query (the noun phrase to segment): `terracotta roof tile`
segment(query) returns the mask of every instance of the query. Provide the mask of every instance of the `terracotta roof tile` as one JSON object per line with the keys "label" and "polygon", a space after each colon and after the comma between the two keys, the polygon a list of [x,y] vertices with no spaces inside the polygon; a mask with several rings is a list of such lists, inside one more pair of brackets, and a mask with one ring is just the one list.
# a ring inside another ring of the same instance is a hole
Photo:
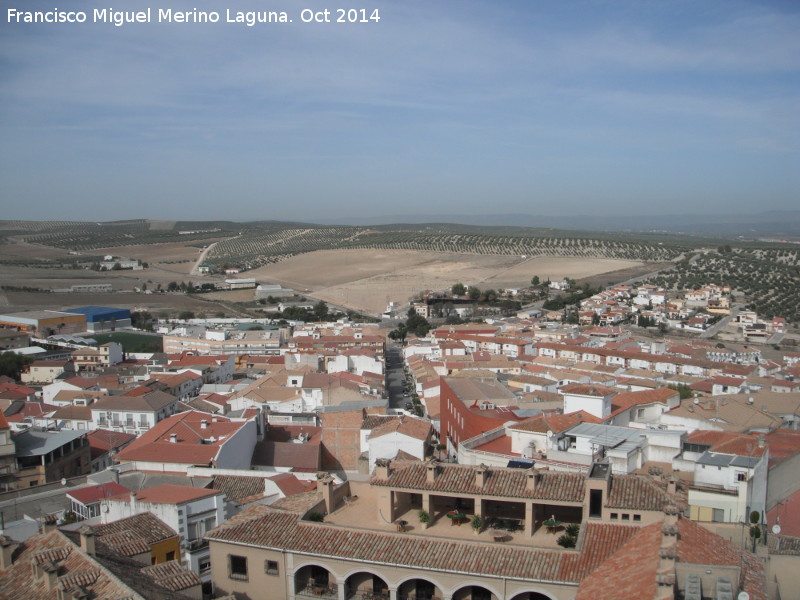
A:
{"label": "terracotta roof tile", "polygon": [[123,532],[130,532],[136,537],[143,539],[149,544],[153,544],[177,536],[176,532],[150,512],[146,512],[105,524],[94,526],[95,534],[99,540],[107,536],[116,535]]}
{"label": "terracotta roof tile", "polygon": [[411,463],[401,468],[390,469],[389,480],[380,480],[375,473],[371,478],[372,485],[456,493],[481,494],[485,495],[558,500],[570,502],[582,502],[584,495],[584,475],[577,473],[555,472],[540,472],[536,474],[540,477],[533,491],[528,490],[528,481],[527,470],[502,468],[490,468],[483,489],[477,487],[474,468],[470,466],[443,464],[436,467],[438,471],[434,482],[427,482],[427,470],[429,463]]}
{"label": "terracotta roof tile", "polygon": [[298,515],[259,505],[254,505],[207,534],[209,539],[298,552],[393,564],[411,568],[429,569],[463,573],[482,573],[528,580],[565,581],[577,582],[608,557],[635,532],[633,527],[586,524],[585,542],[580,553],[558,550],[536,549],[495,544],[490,545],[420,536],[399,536],[390,533],[346,528],[300,521]]}
{"label": "terracotta roof tile", "polygon": [[196,574],[183,568],[178,561],[173,560],[163,563],[142,568],[141,572],[145,575],[151,578],[160,586],[173,591],[179,591],[188,589],[196,586],[200,586],[202,582]]}

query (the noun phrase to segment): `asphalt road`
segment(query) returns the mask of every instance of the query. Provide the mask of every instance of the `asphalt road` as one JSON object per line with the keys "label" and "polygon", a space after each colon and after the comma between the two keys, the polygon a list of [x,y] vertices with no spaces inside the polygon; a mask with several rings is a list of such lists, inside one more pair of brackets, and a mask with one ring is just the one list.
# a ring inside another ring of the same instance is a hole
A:
{"label": "asphalt road", "polygon": [[401,346],[393,341],[387,339],[386,356],[386,374],[387,389],[389,396],[389,408],[405,408],[405,403],[410,401],[410,397],[403,397],[403,389],[405,382]]}

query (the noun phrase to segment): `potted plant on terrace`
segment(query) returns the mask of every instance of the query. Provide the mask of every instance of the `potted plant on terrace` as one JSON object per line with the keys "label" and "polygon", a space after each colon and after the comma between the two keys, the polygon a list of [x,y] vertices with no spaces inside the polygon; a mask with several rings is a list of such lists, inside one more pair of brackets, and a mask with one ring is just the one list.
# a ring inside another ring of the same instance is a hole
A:
{"label": "potted plant on terrace", "polygon": [[430,521],[430,516],[428,512],[424,510],[418,510],[418,518],[421,525],[423,529],[426,529]]}
{"label": "potted plant on terrace", "polygon": [[470,524],[475,534],[479,534],[483,526],[483,520],[481,516],[475,513],[472,518]]}

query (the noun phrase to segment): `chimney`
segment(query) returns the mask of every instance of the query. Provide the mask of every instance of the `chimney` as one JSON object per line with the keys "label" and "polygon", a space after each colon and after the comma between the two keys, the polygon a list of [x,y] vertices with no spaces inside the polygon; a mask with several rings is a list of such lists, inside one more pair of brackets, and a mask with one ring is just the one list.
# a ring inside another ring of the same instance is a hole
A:
{"label": "chimney", "polygon": [[759,434],[758,439],[758,448],[762,448],[762,449],[766,447],[766,442],[764,434]]}
{"label": "chimney", "polygon": [[667,548],[676,547],[678,540],[678,528],[677,524],[668,524],[665,522],[662,526],[662,539],[661,548]]}
{"label": "chimney", "polygon": [[130,496],[130,505],[132,514],[137,514],[137,495],[135,491],[131,491]]}
{"label": "chimney", "polygon": [[488,475],[488,467],[484,464],[479,464],[475,469],[475,484],[479,489],[483,489],[486,483]]}
{"label": "chimney", "polygon": [[207,429],[208,427],[208,421],[204,419],[205,420],[201,420],[201,429]]}
{"label": "chimney", "polygon": [[0,535],[0,569],[7,569],[11,567],[13,563],[13,553],[17,546],[17,544],[11,537],[4,535]]}
{"label": "chimney", "polygon": [[173,443],[177,443],[177,435],[176,433],[172,433],[171,435],[170,433],[170,442]]}
{"label": "chimney", "polygon": [[46,585],[46,590],[51,590],[55,589],[58,583],[58,566],[51,560],[47,560],[39,566],[39,568]]}
{"label": "chimney", "polygon": [[110,469],[110,470],[113,482],[117,484],[119,484],[119,469],[115,468]]}
{"label": "chimney", "polygon": [[536,471],[534,467],[530,467],[527,471],[527,476],[526,489],[531,492],[535,491],[541,478],[541,474]]}
{"label": "chimney", "polygon": [[93,528],[88,525],[84,525],[79,529],[80,537],[80,545],[82,550],[87,554],[91,556],[95,556],[95,533]]}
{"label": "chimney", "polygon": [[674,572],[668,573],[658,573],[656,577],[657,589],[653,600],[671,600],[675,598],[675,589],[676,577]]}
{"label": "chimney", "polygon": [[677,479],[674,474],[669,477],[667,484],[667,493],[671,495],[675,495],[677,491]]}
{"label": "chimney", "polygon": [[329,473],[317,473],[318,478],[317,483],[317,490],[321,492],[322,494],[326,509],[327,514],[331,514],[335,510],[334,495],[334,479]]}
{"label": "chimney", "polygon": [[377,479],[385,481],[389,479],[389,470],[390,460],[385,458],[381,458],[376,460],[375,465],[376,469],[375,474]]}
{"label": "chimney", "polygon": [[433,483],[435,482],[439,464],[437,460],[433,459],[426,463],[426,483]]}

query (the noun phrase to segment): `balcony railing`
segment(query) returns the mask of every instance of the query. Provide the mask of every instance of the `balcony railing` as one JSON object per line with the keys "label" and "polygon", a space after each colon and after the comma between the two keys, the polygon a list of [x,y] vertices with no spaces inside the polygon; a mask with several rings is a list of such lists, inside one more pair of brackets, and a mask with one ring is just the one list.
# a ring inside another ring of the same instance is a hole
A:
{"label": "balcony railing", "polygon": [[337,584],[322,585],[318,584],[310,584],[298,591],[296,595],[298,596],[312,598],[323,598],[338,599],[338,588]]}
{"label": "balcony railing", "polygon": [[380,592],[377,592],[361,590],[348,591],[346,595],[347,600],[389,600],[389,593],[388,588]]}

